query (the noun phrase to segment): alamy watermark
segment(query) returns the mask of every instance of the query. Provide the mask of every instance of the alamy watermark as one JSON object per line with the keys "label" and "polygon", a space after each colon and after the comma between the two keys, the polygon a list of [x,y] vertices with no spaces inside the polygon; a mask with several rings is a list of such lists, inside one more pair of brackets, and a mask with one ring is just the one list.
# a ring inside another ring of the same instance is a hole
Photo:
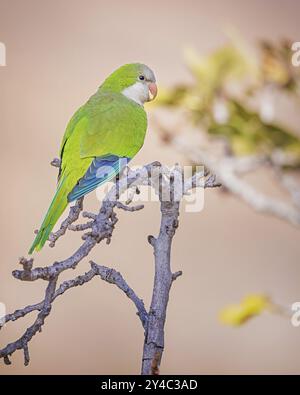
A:
{"label": "alamy watermark", "polygon": [[0,327],[4,326],[5,322],[6,311],[6,307],[5,304],[0,302]]}
{"label": "alamy watermark", "polygon": [[0,66],[6,66],[6,47],[4,43],[0,42]]}
{"label": "alamy watermark", "polygon": [[[98,200],[102,201],[106,199],[113,200],[119,200],[123,202],[131,201],[136,203],[163,201],[174,201],[180,202],[183,198],[185,212],[199,212],[203,210],[204,206],[204,195],[205,173],[204,166],[181,166],[177,165],[173,167],[153,167],[149,174],[146,168],[136,167],[131,167],[129,171],[139,171],[140,173],[137,182],[139,193],[132,193],[135,183],[128,185],[128,180],[130,180],[130,174],[123,178],[123,174],[126,168],[120,159],[119,169],[121,169],[121,179],[120,196],[118,199],[116,194],[111,192],[112,183],[107,182],[102,186],[97,188],[96,193]],[[112,179],[115,173],[115,167],[107,166],[100,166],[95,177],[106,180]]]}
{"label": "alamy watermark", "polygon": [[293,66],[295,67],[299,67],[300,65],[300,42],[294,42],[291,47],[291,50],[295,53],[293,53],[291,61]]}
{"label": "alamy watermark", "polygon": [[291,308],[294,313],[291,318],[291,324],[295,327],[299,327],[300,325],[300,302],[296,302],[292,304]]}

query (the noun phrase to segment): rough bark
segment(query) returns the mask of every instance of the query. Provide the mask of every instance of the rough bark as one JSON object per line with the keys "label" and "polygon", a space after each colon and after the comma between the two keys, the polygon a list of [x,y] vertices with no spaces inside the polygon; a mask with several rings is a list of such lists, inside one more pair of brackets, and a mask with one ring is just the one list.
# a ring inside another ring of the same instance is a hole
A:
{"label": "rough bark", "polygon": [[160,231],[158,237],[149,236],[148,239],[154,250],[155,264],[155,271],[154,284],[151,304],[148,315],[148,321],[145,333],[142,364],[142,368],[141,373],[145,375],[155,375],[159,374],[159,369],[164,349],[164,329],[170,290],[173,280],[177,278],[182,272],[178,272],[172,275],[171,266],[171,250],[173,237],[178,226],[179,208],[179,202],[173,201],[167,202],[161,201],[161,218]]}

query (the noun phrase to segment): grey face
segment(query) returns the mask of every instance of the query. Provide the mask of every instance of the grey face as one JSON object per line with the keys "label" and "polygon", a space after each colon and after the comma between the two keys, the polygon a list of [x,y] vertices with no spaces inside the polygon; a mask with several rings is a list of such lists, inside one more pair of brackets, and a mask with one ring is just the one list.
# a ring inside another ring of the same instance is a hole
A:
{"label": "grey face", "polygon": [[145,65],[141,65],[141,69],[140,71],[139,78],[138,76],[139,81],[147,83],[151,82],[155,83],[156,81],[156,80],[155,76],[153,72],[149,67]]}
{"label": "grey face", "polygon": [[147,66],[142,64],[138,64],[138,75],[136,78],[136,82],[126,88],[122,92],[122,94],[134,101],[140,105],[142,105],[146,102],[153,100],[157,96],[157,91],[156,80],[153,71]]}

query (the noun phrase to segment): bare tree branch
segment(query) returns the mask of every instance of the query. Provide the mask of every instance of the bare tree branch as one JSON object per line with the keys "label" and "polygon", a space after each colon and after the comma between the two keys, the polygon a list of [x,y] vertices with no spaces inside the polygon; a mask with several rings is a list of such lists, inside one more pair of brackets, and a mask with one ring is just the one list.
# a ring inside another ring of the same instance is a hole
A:
{"label": "bare tree branch", "polygon": [[80,199],[76,201],[75,205],[70,207],[69,215],[68,216],[62,223],[59,230],[55,232],[52,232],[49,236],[49,241],[50,241],[49,245],[50,247],[54,247],[57,240],[66,233],[67,229],[71,226],[71,224],[78,220],[81,210],[82,212],[83,206],[83,198],[80,198]]}
{"label": "bare tree branch", "polygon": [[142,363],[142,369],[141,373],[144,375],[155,375],[159,374],[159,369],[164,348],[164,327],[166,318],[166,314],[170,290],[173,280],[179,276],[179,272],[172,275],[170,258],[172,242],[175,232],[178,226],[179,208],[179,202],[169,201],[171,202],[161,202],[161,220],[159,236],[156,239],[152,236],[148,239],[154,250],[155,264],[155,271],[154,284],[151,304],[149,312],[148,324],[146,329]]}
{"label": "bare tree branch", "polygon": [[148,318],[148,314],[146,310],[142,299],[139,298],[133,290],[134,289],[130,288],[120,273],[113,269],[103,266],[97,265],[93,262],[90,262],[94,270],[101,278],[103,280],[109,283],[114,284],[125,293],[128,298],[132,300],[135,305],[137,309],[137,314],[139,317],[144,328],[146,328]]}
{"label": "bare tree branch", "polygon": [[[169,138],[168,142],[180,152],[184,153],[189,159],[196,163],[200,162],[205,164],[213,174],[216,174],[223,186],[228,190],[245,202],[255,210],[259,212],[267,213],[286,221],[296,226],[300,226],[300,215],[299,204],[293,205],[279,199],[273,198],[263,193],[249,183],[242,179],[239,175],[252,171],[264,164],[271,164],[266,158],[259,156],[253,156],[242,158],[238,158],[225,156],[217,157],[203,149],[199,149],[189,144],[182,138]],[[289,182],[285,177],[285,187],[290,194],[292,199],[295,203],[300,195],[300,186],[294,180],[293,185],[289,178]],[[273,162],[273,168],[276,172],[276,166]]]}
{"label": "bare tree branch", "polygon": [[60,159],[59,158],[55,158],[49,163],[54,167],[55,167],[59,168],[61,163]]}
{"label": "bare tree branch", "polygon": [[278,176],[281,183],[283,187],[287,190],[291,197],[296,207],[300,210],[300,184],[295,178],[290,175],[284,174],[282,171],[278,171]]}
{"label": "bare tree branch", "polygon": [[[68,290],[74,287],[85,284],[85,283],[90,281],[96,274],[95,270],[92,269],[83,275],[78,276],[73,279],[65,281],[57,288],[52,298],[52,302],[59,296],[63,294]],[[7,323],[10,321],[14,321],[25,316],[26,315],[34,311],[40,311],[43,306],[43,300],[42,302],[32,305],[27,306],[22,309],[19,309],[12,313],[8,314],[4,317],[4,322]]]}
{"label": "bare tree branch", "polygon": [[[81,286],[90,281],[96,276],[99,275],[102,280],[115,285],[122,290],[135,305],[138,311],[137,313],[141,320],[143,326],[145,327],[147,320],[147,315],[148,315],[143,302],[129,286],[124,279],[121,274],[112,269],[105,266],[98,265],[91,261],[91,269],[83,275],[78,276],[73,279],[65,281],[58,287],[53,295],[51,302],[52,302],[58,297],[62,295],[67,291],[77,286]],[[44,304],[44,300],[42,302],[24,307],[23,309],[17,310],[14,313],[8,314],[4,317],[4,322],[14,321],[34,311],[42,311]],[[2,356],[0,352],[0,359]]]}
{"label": "bare tree branch", "polygon": [[15,352],[16,350],[23,349],[24,355],[24,364],[26,367],[29,363],[30,358],[29,357],[28,344],[29,342],[37,332],[40,332],[42,327],[44,324],[46,317],[50,314],[51,308],[52,299],[55,292],[57,277],[55,277],[50,280],[46,289],[45,296],[41,310],[32,326],[30,326],[20,338],[16,341],[7,345],[4,349],[0,350],[0,358],[4,358],[4,362],[7,364],[10,364],[9,356]]}
{"label": "bare tree branch", "polygon": [[[84,224],[74,224],[82,211],[82,198],[70,210],[68,217],[63,221],[59,230],[50,236],[50,245],[52,245],[69,230],[78,231],[89,231],[82,236],[83,242],[71,256],[63,260],[44,267],[33,267],[33,258],[27,259],[22,257],[19,262],[22,266],[22,270],[13,270],[13,276],[17,279],[24,281],[35,281],[41,279],[48,283],[43,301],[25,307],[5,316],[3,322],[14,321],[34,311],[38,311],[38,315],[34,322],[19,339],[9,344],[0,351],[0,356],[6,364],[10,364],[10,356],[16,351],[22,349],[24,354],[24,364],[28,365],[30,359],[28,345],[31,340],[41,329],[51,311],[53,301],[67,291],[77,286],[83,285],[90,281],[96,276],[107,282],[115,285],[126,294],[136,307],[138,315],[145,331],[145,337],[142,368],[142,374],[158,374],[164,346],[164,327],[170,288],[173,281],[181,275],[181,270],[175,273],[171,272],[170,254],[173,237],[178,226],[179,207],[181,199],[191,189],[197,187],[208,188],[220,186],[215,177],[203,172],[195,174],[182,186],[183,171],[177,166],[171,169],[163,166],[157,161],[134,171],[129,169],[126,176],[120,178],[110,190],[103,201],[98,214],[83,212],[82,217],[90,219]],[[144,205],[129,206],[140,187],[145,185],[153,187],[159,197],[161,210],[161,219],[160,232],[157,239],[150,235],[148,241],[154,247],[155,265],[155,275],[151,306],[149,312],[145,309],[144,303],[127,283],[121,274],[114,269],[91,262],[91,269],[84,274],[63,282],[57,287],[58,278],[61,273],[69,269],[74,269],[87,256],[97,243],[103,241],[110,242],[115,225],[118,220],[114,210],[118,208],[130,212],[141,210]],[[125,204],[120,201],[120,196],[126,191],[130,191],[130,195]],[[180,193],[175,193],[178,186]]]}

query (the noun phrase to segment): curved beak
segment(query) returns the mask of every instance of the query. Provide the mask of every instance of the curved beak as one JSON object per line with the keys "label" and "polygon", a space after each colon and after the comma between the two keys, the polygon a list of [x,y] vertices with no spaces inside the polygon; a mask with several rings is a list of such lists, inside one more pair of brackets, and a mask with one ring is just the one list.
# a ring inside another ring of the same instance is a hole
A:
{"label": "curved beak", "polygon": [[153,82],[152,82],[148,84],[149,90],[149,101],[150,101],[154,100],[157,95],[157,85]]}

